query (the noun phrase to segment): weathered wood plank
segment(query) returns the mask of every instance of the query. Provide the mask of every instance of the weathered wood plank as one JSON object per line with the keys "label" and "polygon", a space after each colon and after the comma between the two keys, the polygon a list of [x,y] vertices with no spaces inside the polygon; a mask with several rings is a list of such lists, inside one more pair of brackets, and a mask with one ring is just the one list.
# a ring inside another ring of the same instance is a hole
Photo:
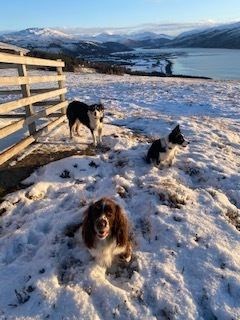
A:
{"label": "weathered wood plank", "polygon": [[65,63],[63,61],[59,61],[46,59],[37,58],[26,56],[21,56],[3,53],[0,53],[0,62],[4,63],[17,64],[33,65],[38,66],[58,67],[64,67]]}
{"label": "weathered wood plank", "polygon": [[16,144],[12,146],[8,149],[0,153],[0,165],[2,164],[20,152],[30,145],[32,143],[35,141],[35,138],[32,136],[25,138]]}
{"label": "weathered wood plank", "polygon": [[2,113],[6,113],[13,110],[23,107],[30,104],[44,100],[63,94],[67,92],[67,90],[66,88],[62,88],[62,89],[53,90],[53,91],[36,95],[34,96],[13,101],[2,104],[0,104],[0,112]]}
{"label": "weathered wood plank", "polygon": [[34,136],[30,136],[26,138],[25,138],[18,143],[12,146],[0,154],[0,165],[2,164],[17,154],[22,151],[32,143],[40,136],[45,133],[47,133],[63,122],[65,120],[65,116],[64,115],[59,118],[53,121],[35,133]]}
{"label": "weathered wood plank", "polygon": [[49,100],[45,101],[42,101],[34,103],[34,106],[47,106],[54,105],[60,102],[60,100]]}
{"label": "weathered wood plank", "polygon": [[12,77],[6,76],[0,77],[0,85],[4,86],[13,85],[21,85],[38,83],[51,82],[56,82],[60,81],[65,80],[65,75],[55,75],[51,76],[37,76],[19,77]]}
{"label": "weathered wood plank", "polygon": [[[65,83],[62,79],[61,81],[58,81],[58,84],[60,89],[65,87]],[[57,67],[57,74],[59,75],[63,75],[63,68],[61,67]],[[61,102],[65,101],[65,95],[63,94],[61,95],[60,96],[60,101],[63,101]],[[63,115],[66,113],[66,108],[63,108],[61,111]],[[60,61],[62,60],[57,60]]]}
{"label": "weathered wood plank", "polygon": [[16,114],[0,114],[0,119],[15,119],[22,118],[26,118],[25,112],[24,114],[22,113],[18,113]]}
{"label": "weathered wood plank", "polygon": [[[21,84],[22,96],[24,98],[31,97],[30,86],[29,84],[23,84],[22,86]],[[26,77],[28,76],[27,69],[26,65],[20,64],[22,65],[18,65],[18,73],[20,77]],[[30,117],[30,116],[34,115],[34,109],[32,104],[28,104],[30,105],[26,105],[25,108],[26,117]],[[31,122],[28,126],[29,134],[31,135],[35,133],[36,131],[36,124],[33,122]],[[23,56],[23,54],[24,53],[20,52],[20,56]]]}
{"label": "weathered wood plank", "polygon": [[[51,114],[58,110],[67,106],[67,101],[59,103],[58,104],[45,109],[25,119],[22,119],[18,121],[16,121],[4,127],[0,128],[0,139],[1,139],[21,129],[27,125],[29,125],[39,119],[46,117]],[[58,113],[58,117],[62,115]]]}
{"label": "weathered wood plank", "polygon": [[[18,95],[22,94],[22,91],[20,90],[0,90],[0,95]],[[53,88],[49,88],[35,89],[31,89],[31,93],[34,94],[36,94],[48,92],[58,89],[57,87]]]}
{"label": "weathered wood plank", "polygon": [[18,121],[15,121],[12,123],[4,127],[0,128],[0,139],[1,139],[21,129],[25,126],[25,122],[26,120],[24,119],[22,119]]}

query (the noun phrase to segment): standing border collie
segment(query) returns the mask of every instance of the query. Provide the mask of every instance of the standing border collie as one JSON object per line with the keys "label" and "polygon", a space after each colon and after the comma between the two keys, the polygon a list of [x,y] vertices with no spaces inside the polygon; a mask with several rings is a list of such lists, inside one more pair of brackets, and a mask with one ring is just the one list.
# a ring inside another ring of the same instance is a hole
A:
{"label": "standing border collie", "polygon": [[78,101],[73,101],[68,105],[66,113],[69,122],[70,136],[71,140],[74,132],[80,135],[79,129],[80,123],[81,123],[90,129],[92,135],[94,147],[98,145],[97,144],[102,142],[102,133],[104,113],[104,107],[102,103],[89,105],[85,103]]}
{"label": "standing border collie", "polygon": [[154,141],[149,149],[147,154],[146,161],[149,163],[153,163],[158,166],[161,164],[163,165],[166,164],[170,167],[173,163],[173,162],[177,149],[178,146],[186,147],[187,146],[189,142],[186,141],[183,136],[181,132],[180,127],[178,124],[171,132],[168,136],[159,139]]}

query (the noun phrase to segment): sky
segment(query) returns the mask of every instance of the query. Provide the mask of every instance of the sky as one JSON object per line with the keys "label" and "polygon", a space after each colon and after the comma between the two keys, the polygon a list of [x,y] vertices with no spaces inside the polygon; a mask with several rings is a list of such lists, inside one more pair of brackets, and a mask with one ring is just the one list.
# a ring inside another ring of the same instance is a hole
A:
{"label": "sky", "polygon": [[0,31],[11,30],[19,30],[34,27],[86,28],[129,27],[148,23],[167,24],[178,23],[183,26],[185,23],[206,22],[214,22],[221,23],[240,21],[240,0],[7,0],[1,0],[1,10]]}

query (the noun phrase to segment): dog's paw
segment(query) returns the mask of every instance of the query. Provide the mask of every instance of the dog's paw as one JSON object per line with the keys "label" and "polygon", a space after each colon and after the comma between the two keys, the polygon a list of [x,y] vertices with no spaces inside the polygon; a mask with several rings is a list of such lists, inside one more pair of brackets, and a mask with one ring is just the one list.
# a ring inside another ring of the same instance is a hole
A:
{"label": "dog's paw", "polygon": [[118,259],[121,265],[122,264],[129,264],[132,259],[132,255],[130,254],[128,255],[124,254],[120,254],[118,257]]}

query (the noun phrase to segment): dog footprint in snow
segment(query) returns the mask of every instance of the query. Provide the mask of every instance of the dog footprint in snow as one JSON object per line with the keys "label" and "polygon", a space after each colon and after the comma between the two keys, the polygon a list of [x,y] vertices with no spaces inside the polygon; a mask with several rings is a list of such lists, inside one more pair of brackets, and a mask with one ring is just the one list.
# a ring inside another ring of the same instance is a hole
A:
{"label": "dog footprint in snow", "polygon": [[86,186],[86,190],[90,192],[96,191],[95,190],[95,185],[93,184],[89,184],[91,185]]}
{"label": "dog footprint in snow", "polygon": [[89,164],[90,167],[97,168],[99,167],[99,164],[97,164],[93,161],[92,160]]}
{"label": "dog footprint in snow", "polygon": [[20,290],[15,289],[14,291],[17,301],[17,303],[12,303],[8,304],[8,306],[13,307],[18,307],[18,305],[25,304],[28,300],[29,302],[30,296],[31,298],[31,293],[35,290],[34,286],[30,285],[26,287],[25,286]]}
{"label": "dog footprint in snow", "polygon": [[0,217],[4,215],[7,211],[8,210],[4,207],[2,208],[0,208]]}
{"label": "dog footprint in snow", "polygon": [[69,283],[70,282],[74,281],[75,276],[84,273],[85,267],[82,261],[79,259],[72,256],[68,256],[63,259],[63,261],[61,261],[58,267],[58,281],[60,285]]}
{"label": "dog footprint in snow", "polygon": [[59,175],[62,179],[67,179],[71,178],[70,171],[65,169],[66,170],[62,170],[64,171]]}

